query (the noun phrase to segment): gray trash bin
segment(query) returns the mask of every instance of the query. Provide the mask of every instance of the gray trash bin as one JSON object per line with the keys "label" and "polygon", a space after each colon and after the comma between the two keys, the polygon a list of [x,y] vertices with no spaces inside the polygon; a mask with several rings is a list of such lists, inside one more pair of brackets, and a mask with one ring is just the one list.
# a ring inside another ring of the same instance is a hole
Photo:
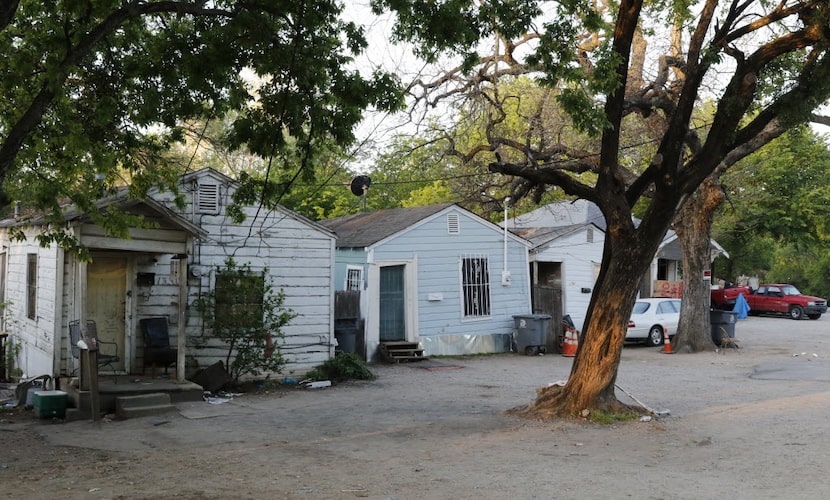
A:
{"label": "gray trash bin", "polygon": [[721,345],[724,335],[734,339],[735,335],[735,327],[737,320],[738,312],[733,311],[711,310],[710,313],[711,335],[713,342],[717,345]]}
{"label": "gray trash bin", "polygon": [[517,352],[532,355],[545,352],[547,341],[547,329],[551,316],[547,314],[529,314],[525,315],[517,315],[513,316],[515,328],[515,343]]}

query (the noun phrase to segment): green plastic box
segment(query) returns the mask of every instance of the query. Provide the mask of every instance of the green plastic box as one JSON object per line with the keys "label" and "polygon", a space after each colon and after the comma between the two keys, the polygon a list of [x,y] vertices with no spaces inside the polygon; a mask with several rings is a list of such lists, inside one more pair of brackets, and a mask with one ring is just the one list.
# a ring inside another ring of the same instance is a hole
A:
{"label": "green plastic box", "polygon": [[45,391],[37,391],[34,395],[34,413],[36,418],[65,418],[67,402],[67,392],[56,390],[47,390]]}

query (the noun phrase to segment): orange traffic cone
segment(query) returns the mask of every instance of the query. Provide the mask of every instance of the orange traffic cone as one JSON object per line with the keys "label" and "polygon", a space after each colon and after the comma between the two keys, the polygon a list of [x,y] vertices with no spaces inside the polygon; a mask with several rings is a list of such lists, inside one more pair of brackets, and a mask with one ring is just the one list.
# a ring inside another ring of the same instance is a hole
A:
{"label": "orange traffic cone", "polygon": [[578,337],[575,330],[571,328],[567,328],[565,336],[564,341],[561,352],[561,355],[567,357],[574,357],[576,354],[578,346]]}
{"label": "orange traffic cone", "polygon": [[672,354],[672,349],[670,337],[668,331],[669,330],[664,330],[664,353]]}

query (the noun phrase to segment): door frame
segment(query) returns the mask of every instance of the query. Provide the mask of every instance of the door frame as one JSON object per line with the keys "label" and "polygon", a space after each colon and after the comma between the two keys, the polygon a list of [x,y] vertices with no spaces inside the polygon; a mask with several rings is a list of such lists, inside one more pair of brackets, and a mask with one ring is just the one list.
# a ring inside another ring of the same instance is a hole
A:
{"label": "door frame", "polygon": [[[133,299],[134,292],[132,278],[135,274],[136,265],[134,254],[126,252],[97,252],[93,250],[91,254],[94,262],[95,255],[123,260],[125,267],[125,281],[122,296],[125,302],[124,307],[124,316],[121,320],[123,327],[123,352],[119,352],[123,365],[123,371],[120,370],[116,373],[131,373],[135,349],[135,337],[133,333],[134,329],[131,323],[134,313],[135,303]],[[79,307],[79,316],[84,323],[87,319],[89,300],[89,284],[88,280],[89,264],[85,262],[80,262],[79,273],[83,300]]]}
{"label": "door frame", "polygon": [[379,331],[380,295],[379,291],[380,279],[380,268],[391,266],[404,266],[404,290],[405,340],[409,342],[417,342],[419,338],[418,332],[417,281],[417,259],[409,259],[407,260],[392,260],[378,261],[369,263],[367,280],[368,310],[366,321],[366,359],[372,359],[376,357],[378,346],[380,342]]}

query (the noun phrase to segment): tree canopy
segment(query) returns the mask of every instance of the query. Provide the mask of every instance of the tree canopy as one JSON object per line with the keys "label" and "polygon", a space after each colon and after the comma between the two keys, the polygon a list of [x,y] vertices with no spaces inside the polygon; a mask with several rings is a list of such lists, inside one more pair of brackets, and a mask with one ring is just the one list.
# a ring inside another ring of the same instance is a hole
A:
{"label": "tree canopy", "polygon": [[[398,13],[397,37],[419,44],[419,53],[436,61],[440,53],[457,53],[459,62],[434,80],[418,82],[410,88],[418,100],[430,106],[451,99],[483,102],[482,140],[465,151],[468,158],[479,157],[490,172],[519,178],[513,192],[519,197],[557,187],[569,195],[595,202],[608,222],[602,266],[590,304],[581,342],[567,385],[542,389],[525,412],[538,416],[572,414],[587,409],[617,409],[623,406],[615,397],[614,385],[628,318],[637,293],[637,286],[680,207],[717,168],[727,168],[787,128],[806,121],[817,107],[830,97],[829,5],[823,1],[672,2],[633,0],[618,2],[508,0],[482,3],[470,0],[425,2],[375,1],[376,9],[391,8]],[[524,96],[504,91],[501,81],[526,74],[552,89],[552,98],[569,116],[576,130],[596,137],[594,143],[575,148],[573,142],[529,121],[521,134],[503,132],[507,106]],[[708,99],[718,102],[706,124],[695,122],[695,110]],[[648,148],[634,149],[632,127],[644,127]],[[638,226],[631,217],[636,205],[645,206]]]}
{"label": "tree canopy", "polygon": [[[18,200],[28,207],[51,211],[55,221],[60,221],[59,203],[69,200],[94,215],[92,201],[117,184],[128,184],[137,197],[152,186],[174,187],[176,178],[188,165],[176,165],[168,154],[171,145],[183,139],[185,121],[231,117],[229,131],[221,140],[232,150],[242,146],[265,160],[266,169],[311,172],[320,143],[346,144],[353,140],[353,128],[368,106],[391,111],[401,103],[396,78],[380,71],[365,76],[353,65],[353,57],[367,47],[362,29],[341,19],[342,5],[335,0],[306,0],[297,2],[220,0],[214,1],[63,0],[54,1],[22,0],[3,3],[0,15],[0,91],[4,97],[0,104],[0,209]],[[119,229],[108,217],[95,221],[112,230]]]}

